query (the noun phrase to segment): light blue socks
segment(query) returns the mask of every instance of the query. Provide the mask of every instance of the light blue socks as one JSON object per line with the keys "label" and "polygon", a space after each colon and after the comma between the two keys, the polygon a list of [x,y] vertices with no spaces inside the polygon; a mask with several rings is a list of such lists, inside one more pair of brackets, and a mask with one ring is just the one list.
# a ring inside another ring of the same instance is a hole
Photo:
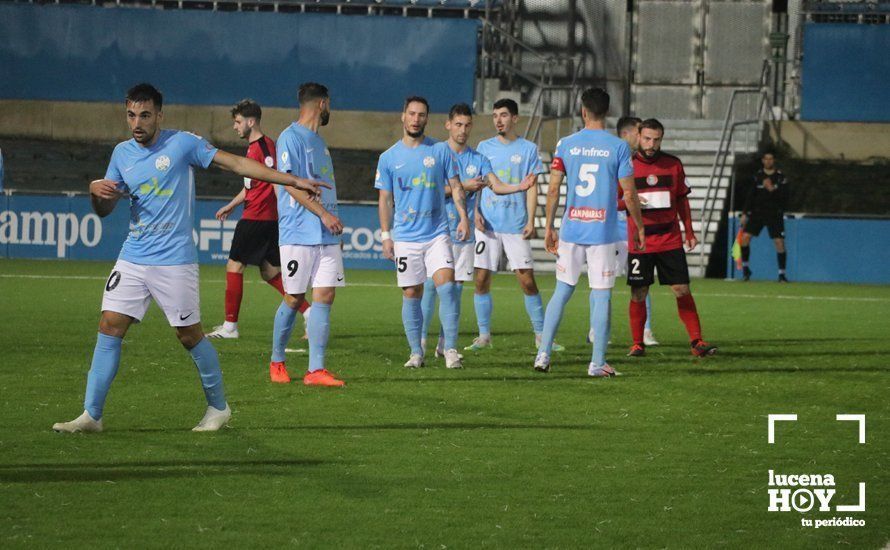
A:
{"label": "light blue socks", "polygon": [[542,300],[540,294],[533,295],[525,295],[524,298],[525,307],[531,321],[533,328],[535,334],[541,334],[544,326],[544,310]]}
{"label": "light blue socks", "polygon": [[561,320],[565,306],[576,288],[561,281],[557,281],[557,285],[553,295],[548,303],[544,317],[541,343],[538,352],[550,354],[552,350],[552,345]]}
{"label": "light blue socks", "polygon": [[205,337],[193,348],[189,352],[198,370],[205,395],[208,405],[223,411],[226,407],[226,400],[221,371],[217,353],[209,340]]}
{"label": "light blue socks", "polygon": [[309,353],[309,363],[308,372],[314,372],[325,368],[324,359],[330,332],[330,319],[331,305],[315,301],[312,305],[308,323]]}
{"label": "light blue socks", "polygon": [[120,338],[99,333],[97,339],[87,380],[87,384],[84,402],[84,408],[94,420],[98,420],[102,417],[105,400],[111,384],[118,370],[121,352],[122,339]]}
{"label": "light blue socks", "polygon": [[434,315],[437,292],[432,278],[428,278],[424,284],[423,295],[421,301],[421,305],[423,322],[421,335],[422,339],[427,339],[429,332],[429,327]]}
{"label": "light blue socks", "polygon": [[651,331],[652,307],[651,300],[651,293],[647,293],[645,301],[647,313],[645,324],[644,328]]}
{"label": "light blue socks", "polygon": [[424,353],[421,347],[421,334],[423,321],[422,317],[421,300],[416,298],[408,298],[403,296],[402,315],[403,323],[405,332],[412,355],[423,355]]}
{"label": "light blue socks", "polygon": [[485,337],[490,337],[491,333],[490,324],[493,306],[490,292],[485,294],[474,294],[474,306],[476,314],[479,331],[479,335]]}
{"label": "light blue socks", "polygon": [[290,308],[285,301],[282,301],[276,313],[273,326],[273,341],[272,356],[271,360],[274,362],[285,362],[285,349],[291,335],[294,326],[297,310]]}
{"label": "light blue socks", "polygon": [[598,367],[605,365],[605,356],[609,338],[610,328],[611,289],[591,289],[589,298],[590,304],[590,325],[594,334],[592,356],[591,362]]}
{"label": "light blue socks", "polygon": [[439,311],[441,326],[444,333],[444,342],[445,350],[456,349],[457,344],[459,321],[459,295],[460,289],[454,282],[446,282],[435,289],[441,300]]}

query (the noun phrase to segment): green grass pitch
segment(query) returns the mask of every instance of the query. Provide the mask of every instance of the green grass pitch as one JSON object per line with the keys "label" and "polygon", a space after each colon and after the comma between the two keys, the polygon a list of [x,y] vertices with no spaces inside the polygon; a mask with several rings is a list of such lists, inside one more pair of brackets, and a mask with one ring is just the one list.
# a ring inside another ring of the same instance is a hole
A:
{"label": "green grass pitch", "polygon": [[[125,339],[121,367],[105,409],[105,434],[53,434],[50,426],[80,414],[104,281],[112,263],[1,260],[0,277],[0,547],[40,547],[577,548],[603,547],[880,548],[890,541],[888,518],[890,299],[889,287],[693,281],[706,339],[720,346],[719,355],[706,361],[692,358],[673,299],[663,287],[654,290],[655,332],[663,344],[642,360],[628,360],[627,288],[619,282],[614,295],[611,364],[625,375],[608,380],[587,378],[587,291],[581,288],[569,305],[558,338],[568,349],[556,355],[549,376],[532,371],[533,342],[518,286],[510,274],[493,280],[495,349],[466,357],[463,371],[449,371],[432,358],[425,369],[410,371],[400,366],[407,358],[394,273],[351,271],[334,307],[327,365],[349,384],[341,390],[274,385],[267,380],[271,327],[278,296],[252,271],[247,274],[239,340],[217,342],[234,417],[229,428],[213,435],[190,433],[205,407],[195,368],[156,307]],[[837,484],[833,504],[856,504],[858,481],[867,483],[866,512],[768,512],[768,470],[793,474],[834,474]],[[222,267],[202,267],[202,316],[206,328],[222,321],[224,278]],[[460,342],[467,346],[476,328],[470,289],[464,292]],[[800,519],[863,518],[865,527],[803,527]],[[799,421],[777,425],[777,443],[767,444],[767,414],[796,413]],[[835,414],[866,414],[867,439],[859,445],[855,423],[835,421]],[[306,354],[288,356],[292,376],[305,370]],[[546,302],[555,284],[551,275],[538,278]],[[291,347],[302,347],[297,328]]]}

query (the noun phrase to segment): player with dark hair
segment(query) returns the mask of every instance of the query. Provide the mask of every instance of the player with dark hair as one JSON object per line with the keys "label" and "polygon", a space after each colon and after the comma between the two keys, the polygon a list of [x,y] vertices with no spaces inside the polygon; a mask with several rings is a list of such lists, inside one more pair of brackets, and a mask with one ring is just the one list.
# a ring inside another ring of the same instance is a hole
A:
{"label": "player with dark hair", "polygon": [[326,184],[278,172],[256,161],[219,150],[200,137],[188,132],[160,129],[163,117],[161,93],[149,84],[140,84],[128,90],[125,101],[127,122],[133,138],[115,146],[104,178],[90,182],[92,208],[102,218],[112,213],[120,197],[130,195],[131,228],[119,257],[105,285],[98,336],[87,381],[83,414],[69,422],[54,424],[53,429],[60,432],[98,432],[103,430],[102,415],[106,397],[118,369],[123,339],[131,325],[142,320],[152,300],[160,306],[181,343],[189,352],[198,370],[208,405],[204,416],[193,431],[216,431],[228,422],[231,412],[226,400],[217,353],[203,332],[200,321],[197,252],[193,238],[195,199],[193,169],[213,165],[245,177],[292,187],[301,196],[308,198]]}
{"label": "player with dark hair", "polygon": [[[556,267],[557,286],[547,306],[542,341],[534,363],[535,370],[549,373],[551,347],[566,305],[573,293],[586,262],[590,290],[590,323],[594,333],[592,355],[587,375],[597,377],[615,376],[616,372],[605,360],[610,328],[611,294],[616,278],[616,243],[619,239],[618,202],[618,187],[623,190],[626,208],[638,227],[642,227],[639,203],[634,185],[631,152],[628,144],[605,131],[605,119],[610,103],[610,96],[601,87],[584,90],[581,97],[584,129],[558,141],[552,164],[546,205],[545,244],[547,251],[558,255]],[[554,219],[564,176],[568,179],[565,209],[559,231],[554,228]],[[637,247],[643,247],[644,236],[641,228],[632,238]]]}
{"label": "player with dark hair", "polygon": [[[506,254],[509,269],[515,272],[524,296],[525,305],[535,336],[535,345],[539,345],[543,329],[544,313],[543,304],[534,276],[532,252],[529,240],[535,236],[534,217],[537,206],[538,186],[533,186],[527,192],[500,196],[489,190],[483,190],[478,202],[476,221],[475,288],[474,303],[480,335],[465,349],[474,351],[492,347],[492,341],[490,324],[493,306],[490,290],[492,272],[497,271],[502,252]],[[497,177],[507,184],[519,185],[526,176],[542,174],[544,170],[535,144],[518,136],[516,129],[518,122],[518,105],[511,99],[500,99],[494,103],[493,120],[497,135],[480,143],[477,150],[488,158]],[[562,346],[555,344],[553,349],[562,350]]]}
{"label": "player with dark hair", "polygon": [[323,84],[308,82],[299,87],[299,118],[282,132],[277,142],[279,171],[328,183],[317,199],[285,189],[278,192],[279,232],[280,255],[284,269],[284,299],[277,310],[274,321],[270,377],[273,382],[288,383],[290,378],[285,365],[285,349],[292,331],[297,311],[304,303],[308,287],[312,287],[313,304],[307,323],[309,346],[309,366],[303,380],[304,385],[319,386],[343,386],[344,382],[325,369],[325,355],[330,332],[330,315],[337,288],[345,287],[345,277],[339,236],[344,228],[338,214],[336,186],[330,152],[318,129],[329,123],[331,99],[328,90]]}
{"label": "player with dark hair", "polygon": [[637,357],[645,355],[643,336],[646,316],[645,298],[654,280],[654,273],[657,268],[659,284],[670,286],[676,297],[679,315],[689,335],[692,354],[698,357],[713,355],[718,349],[702,339],[700,320],[689,286],[690,280],[679,220],[684,224],[686,250],[692,251],[699,243],[692,227],[691,212],[688,199],[689,189],[682,163],[678,158],[661,151],[661,144],[664,134],[664,126],[657,119],[647,119],[640,124],[640,146],[633,158],[635,184],[642,208],[642,218],[645,230],[645,250],[636,249],[631,240],[640,229],[634,219],[628,220],[628,233],[629,249],[627,281],[632,290],[629,310],[630,324],[633,341],[628,356]]}
{"label": "player with dark hair", "polygon": [[[243,274],[247,265],[259,266],[261,278],[283,295],[278,244],[278,220],[275,191],[272,185],[266,182],[245,178],[242,189],[229,203],[218,210],[215,217],[223,223],[237,206],[244,204],[244,210],[241,218],[236,225],[226,268],[225,322],[206,335],[211,338],[235,339],[239,337],[238,320],[243,294]],[[270,168],[275,168],[275,142],[264,134],[260,126],[262,114],[261,106],[250,99],[244,99],[232,108],[233,128],[240,138],[248,140],[247,157],[263,163]],[[301,313],[308,319],[308,302],[304,302]]]}
{"label": "player with dark hair", "polygon": [[[451,107],[445,126],[449,134],[447,142],[457,161],[461,183],[466,194],[466,209],[471,229],[474,223],[476,204],[476,198],[480,189],[488,188],[497,194],[506,194],[523,192],[535,184],[535,174],[529,174],[520,185],[509,185],[500,181],[492,170],[489,160],[469,146],[468,142],[473,123],[473,115],[470,106],[464,103],[459,103]],[[474,270],[474,251],[475,239],[471,231],[466,240],[459,239],[458,231],[459,215],[449,194],[451,189],[446,186],[446,199],[445,204],[452,243],[458,311],[460,315],[460,302],[464,283],[473,280]],[[423,322],[421,346],[426,350],[426,340],[436,301],[435,285],[432,278],[427,278],[422,299]],[[445,353],[444,331],[440,327],[440,333],[435,352],[437,357]]]}
{"label": "player with dark hair", "polygon": [[401,118],[403,129],[403,137],[380,156],[375,179],[375,187],[379,192],[378,208],[384,257],[396,261],[397,285],[403,289],[402,319],[410,350],[409,360],[403,365],[408,368],[418,368],[424,366],[424,351],[421,345],[423,320],[421,303],[426,279],[432,277],[441,302],[439,314],[444,333],[444,355],[447,368],[462,368],[462,361],[456,349],[459,311],[453,257],[445,199],[446,189],[450,192],[458,219],[455,235],[459,241],[467,240],[470,229],[465,204],[465,194],[459,178],[459,163],[446,143],[436,142],[424,135],[429,113],[428,101],[416,96],[407,98]]}
{"label": "player with dark hair", "polygon": [[[630,116],[620,117],[616,125],[616,130],[618,137],[624,140],[628,145],[632,155],[636,153],[639,147],[640,127],[642,119]],[[623,201],[619,201],[619,233],[622,239],[617,243],[618,249],[618,271],[617,276],[626,276],[628,255],[627,228],[627,219]],[[643,340],[646,346],[655,346],[660,345],[652,332],[652,317],[651,294],[647,293],[645,302],[647,312]]]}
{"label": "player with dark hair", "polygon": [[768,150],[761,155],[762,168],[753,176],[753,185],[748,194],[745,201],[741,220],[743,231],[740,242],[743,266],[743,275],[745,282],[751,278],[751,271],[749,267],[750,243],[752,237],[759,235],[765,225],[767,227],[769,236],[773,241],[777,254],[778,282],[788,282],[786,275],[786,266],[787,256],[784,237],[784,215],[787,199],[787,179],[782,171],[775,167],[775,154]]}

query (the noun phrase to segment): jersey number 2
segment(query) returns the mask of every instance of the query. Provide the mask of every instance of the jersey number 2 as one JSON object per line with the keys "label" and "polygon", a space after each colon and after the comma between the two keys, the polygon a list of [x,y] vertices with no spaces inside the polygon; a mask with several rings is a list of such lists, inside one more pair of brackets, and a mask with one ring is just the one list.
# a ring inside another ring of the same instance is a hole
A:
{"label": "jersey number 2", "polygon": [[599,165],[597,164],[588,163],[581,165],[578,176],[579,180],[585,183],[587,185],[576,185],[575,190],[576,195],[580,197],[586,197],[594,192],[596,185],[596,179],[595,175],[599,169]]}

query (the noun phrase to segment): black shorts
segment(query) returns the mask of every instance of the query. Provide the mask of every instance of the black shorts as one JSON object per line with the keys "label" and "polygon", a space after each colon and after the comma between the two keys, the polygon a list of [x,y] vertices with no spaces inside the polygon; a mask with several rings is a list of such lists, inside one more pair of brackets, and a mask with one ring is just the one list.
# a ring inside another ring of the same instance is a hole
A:
{"label": "black shorts", "polygon": [[662,252],[638,254],[630,253],[628,257],[627,272],[627,284],[632,287],[647,287],[654,284],[654,272],[657,267],[658,278],[660,285],[667,285],[690,284],[689,274],[685,251],[681,248]]}
{"label": "black shorts", "polygon": [[756,236],[760,234],[764,226],[767,226],[769,237],[773,239],[784,238],[784,217],[781,213],[777,214],[766,214],[752,213],[744,228],[744,232],[751,234],[752,236]]}
{"label": "black shorts", "polygon": [[229,259],[247,265],[261,265],[264,261],[276,267],[280,266],[280,259],[278,243],[278,221],[247,220],[243,219],[237,222],[230,250]]}

